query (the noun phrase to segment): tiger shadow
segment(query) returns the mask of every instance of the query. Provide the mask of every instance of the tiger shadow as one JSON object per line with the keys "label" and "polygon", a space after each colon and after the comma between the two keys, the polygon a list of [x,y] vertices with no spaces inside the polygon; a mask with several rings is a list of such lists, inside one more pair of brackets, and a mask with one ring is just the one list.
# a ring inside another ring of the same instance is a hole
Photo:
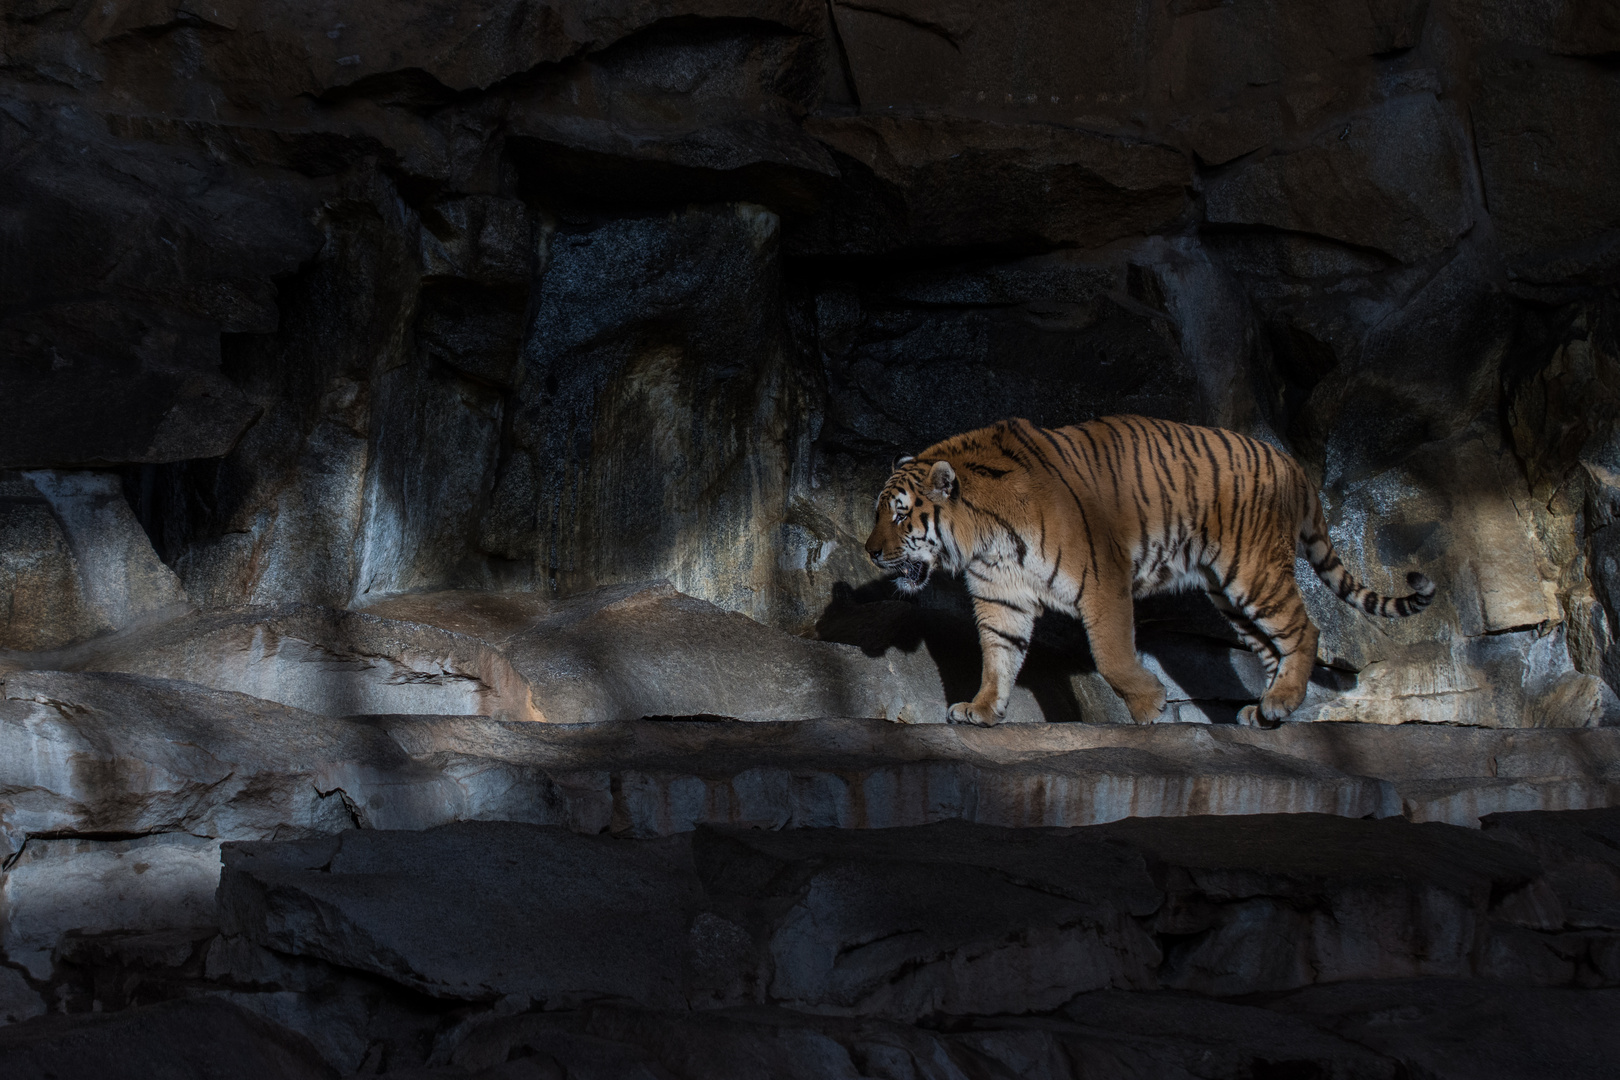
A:
{"label": "tiger shadow", "polygon": [[[969,701],[978,690],[982,658],[969,595],[959,579],[942,578],[914,597],[902,599],[888,580],[880,579],[856,586],[840,581],[816,625],[817,638],[855,646],[874,659],[893,649],[910,654],[923,649],[936,667],[946,701]],[[1173,696],[1213,723],[1237,723],[1240,709],[1256,700],[1264,681],[1258,661],[1204,596],[1192,595],[1150,597],[1135,604],[1137,645],[1145,660],[1164,679]],[[1037,620],[1028,656],[1016,682],[1028,690],[1046,722],[1130,723],[1129,712],[1097,672],[1083,625],[1073,617],[1047,612]],[[1319,670],[1312,680],[1329,690],[1342,690],[1334,674]]]}

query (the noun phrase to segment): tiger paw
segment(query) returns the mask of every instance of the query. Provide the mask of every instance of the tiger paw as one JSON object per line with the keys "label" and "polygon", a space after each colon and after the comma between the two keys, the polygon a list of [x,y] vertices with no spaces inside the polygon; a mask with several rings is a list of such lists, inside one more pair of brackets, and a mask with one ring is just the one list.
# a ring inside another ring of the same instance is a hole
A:
{"label": "tiger paw", "polygon": [[1268,718],[1261,706],[1247,705],[1238,710],[1237,723],[1242,726],[1246,726],[1273,729],[1280,726],[1280,718],[1275,720]]}
{"label": "tiger paw", "polygon": [[1261,726],[1268,727],[1276,727],[1299,707],[1303,703],[1305,696],[1304,688],[1288,691],[1274,686],[1261,696],[1258,708]]}
{"label": "tiger paw", "polygon": [[987,727],[996,725],[1001,718],[992,710],[984,709],[972,702],[962,702],[951,705],[948,712],[948,720],[952,723],[967,723]]}
{"label": "tiger paw", "polygon": [[1134,722],[1138,724],[1149,724],[1155,722],[1163,713],[1167,704],[1167,696],[1163,687],[1156,684],[1151,691],[1126,698],[1126,704]]}

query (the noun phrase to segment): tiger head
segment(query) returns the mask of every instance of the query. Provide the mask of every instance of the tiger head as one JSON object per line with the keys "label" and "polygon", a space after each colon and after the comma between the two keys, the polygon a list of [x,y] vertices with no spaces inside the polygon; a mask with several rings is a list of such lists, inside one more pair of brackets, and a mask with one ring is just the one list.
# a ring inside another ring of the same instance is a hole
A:
{"label": "tiger head", "polygon": [[956,549],[949,523],[953,502],[960,498],[960,484],[953,468],[947,461],[919,462],[908,456],[900,458],[876,502],[876,523],[864,546],[873,563],[904,593],[911,594],[921,590],[936,567],[952,571],[956,569]]}

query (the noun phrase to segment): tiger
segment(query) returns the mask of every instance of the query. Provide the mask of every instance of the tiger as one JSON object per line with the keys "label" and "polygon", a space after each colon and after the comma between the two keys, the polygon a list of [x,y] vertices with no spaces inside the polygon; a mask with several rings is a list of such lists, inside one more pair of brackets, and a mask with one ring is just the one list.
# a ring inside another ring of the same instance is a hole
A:
{"label": "tiger", "polygon": [[984,661],[980,686],[973,700],[949,705],[947,720],[990,727],[1004,718],[1013,684],[1028,652],[1036,617],[1045,609],[1078,617],[1088,636],[1096,668],[1139,724],[1154,721],[1167,705],[1164,686],[1142,663],[1135,649],[1133,599],[1158,593],[1202,589],[1262,663],[1268,683],[1258,703],[1240,710],[1239,722],[1274,727],[1303,703],[1319,640],[1294,576],[1296,542],[1322,581],[1341,599],[1372,615],[1405,618],[1426,609],[1436,588],[1421,572],[1407,574],[1410,596],[1385,597],[1358,584],[1334,551],[1317,493],[1294,458],[1260,441],[1231,431],[1123,414],[1050,430],[1016,418],[946,439],[914,456],[901,456],[876,501],[877,519],[864,547],[873,564],[905,595],[920,592],[935,571],[966,576]]}

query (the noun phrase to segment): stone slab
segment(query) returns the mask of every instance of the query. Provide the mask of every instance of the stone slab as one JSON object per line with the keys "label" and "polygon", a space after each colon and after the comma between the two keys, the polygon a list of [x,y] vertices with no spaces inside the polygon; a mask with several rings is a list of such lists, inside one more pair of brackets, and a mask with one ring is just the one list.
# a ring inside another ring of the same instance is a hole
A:
{"label": "stone slab", "polygon": [[889,827],[955,819],[1011,826],[1078,826],[1137,816],[1314,812],[1476,824],[1480,815],[1500,811],[1598,808],[1620,802],[1620,732],[1609,729],[1509,731],[1421,726],[1287,725],[1272,732],[1226,725],[1006,725],[993,729],[848,719],[749,724],[687,720],[578,725],[534,724],[464,716],[325,718],[254,698],[176,681],[103,673],[32,672],[7,674],[0,711],[0,826],[13,853],[31,836],[88,837],[178,830],[226,839],[328,834],[350,826],[411,829],[476,818],[565,824],[579,831],[663,835],[705,825]]}
{"label": "stone slab", "polygon": [[1313,1007],[1329,997],[1313,989],[1268,1004],[1219,1002],[1166,992],[1101,991],[1083,994],[1051,1016],[976,1018],[946,1027],[808,1015],[785,1009],[742,1009],[676,1014],[609,1006],[578,1012],[494,1017],[468,1034],[443,1066],[406,1073],[410,1080],[541,1075],[506,1071],[510,1060],[573,1075],[736,1080],[762,1075],[809,1080],[878,1075],[954,1080],[966,1076],[1017,1076],[1031,1080],[1316,1076],[1347,1080],[1388,1080],[1420,1074],[1442,1080],[1547,1076],[1584,1080],[1606,1078],[1620,1045],[1612,1019],[1620,992],[1528,988],[1444,980],[1335,985],[1332,998],[1345,1012]]}
{"label": "stone slab", "polygon": [[[1543,865],[1518,848],[1456,826],[1306,815],[1260,815],[1234,818],[1141,819],[1090,828],[1012,830],[954,822],[899,829],[711,830],[641,841],[514,823],[460,823],[422,832],[355,831],[319,840],[230,844],[224,848],[219,910],[222,933],[274,952],[367,973],[437,998],[490,1003],[515,999],[548,1010],[613,999],[652,1008],[711,1008],[753,1004],[912,1022],[929,1016],[1049,1013],[1089,990],[1169,988],[1225,997],[1368,979],[1493,976],[1508,956],[1535,951],[1564,929],[1538,902]],[[1521,981],[1571,986],[1575,971],[1523,963]]]}
{"label": "stone slab", "polygon": [[[680,955],[668,946],[683,939],[697,902],[698,886],[685,841],[662,838],[640,843],[591,838],[554,828],[490,822],[453,825],[423,832],[351,831],[336,837],[233,848],[227,859],[219,913],[225,933],[251,932],[256,942],[288,954],[314,957],[390,978],[435,996],[494,1001],[512,993],[566,1007],[605,996],[666,1006],[680,1003]],[[413,848],[410,857],[400,860],[402,843]]]}
{"label": "stone slab", "polygon": [[210,1080],[225,1076],[274,1078],[278,1080],[327,1080],[339,1075],[317,1056],[306,1041],[286,1029],[265,1022],[222,1000],[173,1001],[116,1013],[44,1016],[0,1029],[0,1073],[12,1080]]}
{"label": "stone slab", "polygon": [[[742,720],[797,720],[820,716],[862,716],[918,723],[943,723],[949,703],[936,662],[920,647],[870,655],[848,644],[802,639],[656,583],[606,587],[558,602],[539,596],[458,592],[390,597],[357,612],[307,605],[248,608],[190,616],[53,652],[0,654],[0,666],[115,672],[182,680],[257,697],[328,716],[400,713],[489,715],[503,720],[590,723],[658,716],[717,716]],[[1029,687],[1021,687],[1009,709],[1008,722],[1042,721],[1042,709]]]}
{"label": "stone slab", "polygon": [[51,978],[56,951],[66,933],[136,932],[212,926],[214,919],[214,892],[219,876],[219,844],[182,833],[168,833],[128,840],[31,840],[0,876],[0,952],[37,981]]}
{"label": "stone slab", "polygon": [[[504,720],[573,724],[675,717],[711,717],[755,721],[804,720],[831,716],[879,718],[911,724],[944,724],[949,703],[973,696],[982,661],[970,616],[951,605],[835,601],[817,625],[817,640],[790,635],[658,583],[608,586],[566,598],[466,590],[385,597],[358,611],[299,604],[150,617],[137,626],[51,651],[0,653],[0,671],[38,669],[117,672],[193,682],[332,717],[372,714],[482,715]],[[1382,645],[1390,655],[1358,675],[1318,665],[1296,719],[1523,728],[1603,726],[1619,706],[1597,680],[1570,667],[1560,635],[1527,632],[1453,641],[1451,653],[1435,643]],[[1145,663],[1168,691],[1161,723],[1229,724],[1265,687],[1258,658],[1179,611],[1144,628],[1138,639]],[[1042,622],[1002,723],[1130,724],[1122,702],[1095,670],[1079,623],[1054,616]],[[1330,598],[1334,619],[1361,619]],[[1434,679],[1456,684],[1449,695],[1433,691]]]}

